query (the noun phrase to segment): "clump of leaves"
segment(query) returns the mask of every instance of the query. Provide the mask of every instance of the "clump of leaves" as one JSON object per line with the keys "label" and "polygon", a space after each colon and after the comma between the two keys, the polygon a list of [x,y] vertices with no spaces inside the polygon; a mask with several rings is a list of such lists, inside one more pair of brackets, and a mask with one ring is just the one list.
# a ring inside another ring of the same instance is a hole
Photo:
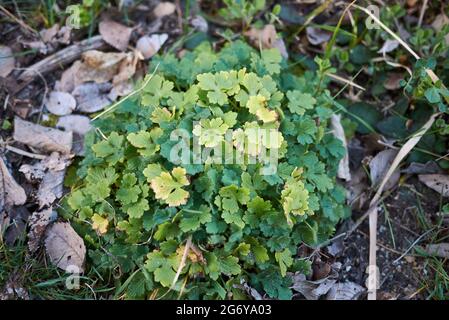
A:
{"label": "clump of leaves", "polygon": [[[218,54],[206,42],[179,60],[172,54],[154,59],[157,70],[146,78],[140,95],[121,102],[117,109],[94,123],[101,134],[90,133],[86,140],[86,154],[78,169],[79,180],[67,200],[67,211],[90,246],[90,260],[99,272],[118,271],[127,296],[132,298],[148,296],[169,298],[214,299],[238,298],[245,295],[240,286],[244,282],[273,298],[291,299],[291,273],[304,270],[304,261],[296,257],[296,248],[303,242],[314,245],[326,240],[335,230],[336,223],[349,214],[344,204],[344,189],[335,183],[336,169],[345,149],[327,128],[333,105],[329,92],[325,90],[326,78],[311,72],[295,75],[277,50],[263,50],[259,53],[243,42],[238,41],[224,47]],[[196,141],[202,152],[209,149],[200,162],[195,160],[192,144]],[[278,155],[273,170],[263,170],[272,155]],[[179,147],[183,161],[173,161],[173,155]],[[229,150],[220,158],[221,149]]]}

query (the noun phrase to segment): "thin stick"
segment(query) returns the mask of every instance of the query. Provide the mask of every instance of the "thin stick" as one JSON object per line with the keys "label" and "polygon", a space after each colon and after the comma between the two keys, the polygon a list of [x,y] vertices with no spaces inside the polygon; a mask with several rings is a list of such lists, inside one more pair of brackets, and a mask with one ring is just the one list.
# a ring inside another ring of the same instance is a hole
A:
{"label": "thin stick", "polygon": [[32,153],[28,152],[18,148],[7,145],[6,144],[6,149],[17,154],[18,154],[31,158],[42,160],[46,158],[46,156],[44,155]]}
{"label": "thin stick", "polygon": [[107,113],[111,111],[121,103],[128,99],[135,94],[143,90],[149,82],[153,77],[157,70],[159,66],[159,64],[157,64],[154,71],[153,72],[144,82],[141,86],[141,87],[131,92],[127,95],[118,101],[113,104],[102,112],[90,120],[94,121]]}
{"label": "thin stick", "polygon": [[183,268],[184,268],[188,253],[192,244],[192,238],[190,235],[189,238],[187,240],[184,250],[179,267],[174,278],[171,286],[170,289],[171,290],[173,289],[175,285],[178,280]]}
{"label": "thin stick", "polygon": [[0,5],[0,10],[8,17],[17,23],[29,32],[34,34],[38,34],[39,33],[24,22],[24,21],[18,18],[17,18],[5,8],[4,7]]}
{"label": "thin stick", "polygon": [[416,239],[406,251],[399,257],[395,260],[393,261],[393,265],[394,264],[400,261],[403,257],[407,255],[410,250],[423,238],[432,231],[435,229],[433,228],[431,229],[430,229]]}
{"label": "thin stick", "polygon": [[325,75],[335,80],[342,82],[346,84],[357,88],[363,91],[365,91],[367,90],[363,87],[352,81],[339,76],[335,74],[329,73],[325,73]]}
{"label": "thin stick", "polygon": [[420,14],[417,26],[418,30],[421,27],[423,20],[424,15],[427,8],[428,0],[424,0],[423,3],[423,4],[421,8]]}

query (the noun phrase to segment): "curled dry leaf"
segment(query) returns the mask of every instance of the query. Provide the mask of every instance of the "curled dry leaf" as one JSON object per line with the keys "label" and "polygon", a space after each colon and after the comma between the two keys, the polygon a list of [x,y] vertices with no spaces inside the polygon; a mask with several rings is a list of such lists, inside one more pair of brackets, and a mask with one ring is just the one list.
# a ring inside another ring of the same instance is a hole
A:
{"label": "curled dry leaf", "polygon": [[136,71],[136,67],[139,59],[139,55],[137,54],[129,53],[121,62],[118,69],[118,73],[113,77],[113,81],[114,86],[127,81],[132,78]]}
{"label": "curled dry leaf", "polygon": [[169,15],[173,14],[175,12],[176,8],[175,4],[171,2],[165,1],[166,2],[161,2],[154,8],[153,12],[156,17],[159,18]]}
{"label": "curled dry leaf", "polygon": [[49,227],[46,232],[45,244],[46,252],[53,264],[69,273],[82,273],[84,270],[84,264],[86,249],[82,239],[74,230],[69,223],[63,222],[58,222]]}
{"label": "curled dry leaf", "polygon": [[449,243],[440,243],[438,244],[430,244],[426,246],[425,251],[430,255],[437,256],[443,258],[449,258]]}
{"label": "curled dry leaf", "polygon": [[314,27],[307,27],[306,29],[306,33],[308,41],[313,45],[319,45],[330,40],[332,33],[323,29]]}
{"label": "curled dry leaf", "polygon": [[19,169],[25,176],[28,180],[34,183],[38,182],[39,186],[35,196],[40,208],[52,204],[57,199],[61,197],[63,193],[63,184],[66,168],[70,165],[72,156],[62,155],[54,151],[51,155],[33,165],[24,164]]}
{"label": "curled dry leaf", "polygon": [[318,300],[322,296],[326,295],[333,285],[336,283],[337,279],[332,276],[328,277],[315,281],[311,281],[306,279],[305,275],[301,274],[296,274],[292,276],[293,280],[293,284],[292,289],[300,293],[308,300]]}
{"label": "curled dry leaf", "polygon": [[53,114],[60,116],[70,114],[76,107],[76,101],[74,97],[69,93],[61,91],[52,91],[49,95],[45,103],[46,108]]}
{"label": "curled dry leaf", "polygon": [[111,101],[108,97],[108,93],[111,91],[112,87],[111,83],[105,82],[107,83],[85,83],[78,86],[74,89],[72,93],[75,98],[77,102],[77,111],[88,113],[93,113],[99,111],[103,109],[111,103]]}
{"label": "curled dry leaf", "polygon": [[[373,158],[369,164],[372,184],[373,186],[377,186],[381,182],[391,165],[392,165],[393,161],[397,154],[396,150],[388,149],[380,152]],[[397,167],[386,184],[385,187],[387,190],[395,186],[399,180],[400,176],[400,172]]]}
{"label": "curled dry leaf", "polygon": [[13,139],[18,142],[34,147],[44,152],[48,152],[49,153],[55,151],[64,154],[69,154],[71,150],[73,137],[71,132],[66,132],[56,129],[46,127],[22,120],[18,117],[15,117],[14,122],[14,128]]}
{"label": "curled dry leaf", "polygon": [[191,19],[191,25],[197,30],[201,32],[207,33],[209,28],[208,23],[206,19],[200,15],[198,15]]}
{"label": "curled dry leaf", "polygon": [[15,67],[15,59],[12,51],[11,48],[10,48],[6,46],[0,45],[0,77],[7,77]]}
{"label": "curled dry leaf", "polygon": [[157,53],[168,38],[168,34],[154,34],[150,36],[144,36],[140,38],[137,42],[136,47],[137,50],[140,51],[145,59],[149,59]]}
{"label": "curled dry leaf", "polygon": [[99,32],[105,42],[109,44],[115,48],[120,51],[124,51],[127,49],[130,38],[132,32],[132,28],[127,27],[119,23],[110,20],[100,21],[99,28]]}
{"label": "curled dry leaf", "polygon": [[0,157],[0,214],[6,209],[12,206],[25,204],[27,198],[24,190],[15,180],[12,176],[7,168],[5,163],[2,157]]}
{"label": "curled dry leaf", "polygon": [[330,289],[326,297],[326,300],[357,300],[365,290],[363,287],[353,282],[348,281],[343,283],[335,283]]}
{"label": "curled dry leaf", "polygon": [[48,208],[41,211],[35,211],[31,216],[29,220],[29,224],[30,230],[28,233],[28,248],[31,253],[36,252],[39,247],[45,233],[46,228],[50,223],[56,217],[56,213],[52,210],[52,206]]}
{"label": "curled dry leaf", "polygon": [[401,88],[400,81],[404,79],[404,77],[402,73],[401,73],[394,72],[389,74],[385,82],[384,83],[384,87],[388,90],[396,90],[400,88]]}
{"label": "curled dry leaf", "polygon": [[340,160],[338,168],[337,175],[340,179],[343,179],[347,181],[351,181],[351,176],[349,166],[349,157],[348,152],[347,143],[343,127],[341,123],[341,115],[333,114],[331,118],[331,127],[333,131],[334,136],[341,141],[346,152],[344,157]]}
{"label": "curled dry leaf", "polygon": [[76,85],[76,76],[78,72],[78,70],[82,64],[82,62],[80,61],[75,61],[72,65],[72,66],[65,70],[62,74],[60,80],[56,81],[54,89],[57,91],[69,92],[69,93],[73,91]]}
{"label": "curled dry leaf", "polygon": [[438,192],[444,197],[449,197],[449,175],[439,174],[420,174],[422,175],[418,175],[419,180],[423,183],[428,187]]}

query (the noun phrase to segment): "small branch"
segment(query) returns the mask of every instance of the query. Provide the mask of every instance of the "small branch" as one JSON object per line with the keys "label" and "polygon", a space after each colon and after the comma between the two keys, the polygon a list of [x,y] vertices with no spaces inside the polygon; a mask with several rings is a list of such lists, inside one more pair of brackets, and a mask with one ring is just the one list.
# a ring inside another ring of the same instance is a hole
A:
{"label": "small branch", "polygon": [[31,158],[42,160],[46,158],[47,156],[44,155],[31,153],[18,148],[7,145],[6,144],[6,149],[17,154],[18,154]]}

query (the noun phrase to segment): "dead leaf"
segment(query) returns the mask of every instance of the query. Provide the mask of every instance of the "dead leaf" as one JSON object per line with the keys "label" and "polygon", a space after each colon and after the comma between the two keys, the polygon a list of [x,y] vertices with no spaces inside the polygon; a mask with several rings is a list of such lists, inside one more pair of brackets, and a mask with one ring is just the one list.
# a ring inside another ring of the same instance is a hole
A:
{"label": "dead leaf", "polygon": [[19,239],[24,237],[26,228],[30,213],[25,206],[21,205],[22,206],[17,206],[7,210],[4,220],[0,219],[0,230],[5,231],[3,237],[4,241],[7,245],[12,246]]}
{"label": "dead leaf", "polygon": [[54,151],[66,154],[70,153],[72,146],[72,132],[65,132],[60,130],[42,126],[23,120],[18,117],[14,117],[14,128],[13,139],[18,142],[34,147],[44,152],[48,152],[49,153]]}
{"label": "dead leaf", "polygon": [[365,290],[363,287],[353,282],[348,281],[343,283],[335,283],[330,289],[326,296],[326,300],[357,300],[360,296]]}
{"label": "dead leaf", "polygon": [[[396,150],[388,149],[380,152],[369,162],[371,181],[373,186],[377,186],[381,182],[392,163],[397,154]],[[386,184],[385,187],[387,190],[395,186],[399,180],[400,176],[400,172],[397,167]]]}
{"label": "dead leaf", "polygon": [[438,244],[430,244],[426,246],[425,251],[430,255],[437,256],[443,258],[449,258],[449,243],[440,243]]}
{"label": "dead leaf", "polygon": [[248,31],[243,34],[248,37],[252,45],[258,48],[261,46],[266,49],[273,48],[277,48],[280,52],[283,57],[287,59],[288,55],[286,47],[283,39],[278,37],[275,27],[271,24],[269,24],[260,29],[253,27]]}
{"label": "dead leaf", "polygon": [[73,91],[76,85],[76,76],[80,67],[83,63],[80,61],[75,61],[72,65],[72,66],[67,69],[63,72],[59,81],[56,81],[54,89],[57,91],[69,92],[69,93]]}
{"label": "dead leaf", "polygon": [[443,171],[439,165],[434,161],[429,161],[425,163],[412,162],[406,169],[402,170],[402,172],[409,174],[431,174],[442,173]]}
{"label": "dead leaf", "polygon": [[136,69],[137,63],[139,59],[137,54],[134,54],[130,53],[121,62],[118,69],[118,73],[113,77],[113,85],[117,85],[121,83],[126,82],[130,79],[132,78],[136,71]]}
{"label": "dead leaf", "polygon": [[[432,24],[432,26],[437,32],[441,31],[443,27],[449,24],[449,17],[443,12],[436,16],[436,17]],[[449,35],[448,33],[445,37],[445,40],[446,44],[449,44]]]}
{"label": "dead leaf", "polygon": [[12,206],[23,205],[26,201],[27,197],[24,190],[15,180],[10,173],[2,157],[0,157],[0,214],[6,209]]}
{"label": "dead leaf", "polygon": [[306,33],[308,41],[313,45],[319,45],[326,42],[330,40],[332,33],[323,29],[314,27],[307,27],[306,29]]}
{"label": "dead leaf", "polygon": [[92,81],[98,83],[102,83],[110,81],[118,73],[121,61],[127,57],[126,53],[103,52],[95,50],[91,50],[84,53],[82,57],[83,59],[83,63],[79,64],[75,74],[75,86],[87,82]]}
{"label": "dead leaf", "polygon": [[341,141],[345,149],[345,153],[344,157],[340,160],[337,173],[338,178],[343,179],[347,181],[351,181],[351,176],[349,166],[349,157],[348,152],[347,143],[344,130],[341,121],[341,115],[333,114],[331,118],[331,128],[335,137]]}
{"label": "dead leaf", "polygon": [[130,38],[132,32],[132,28],[127,27],[119,23],[115,22],[111,20],[105,20],[100,22],[99,27],[99,32],[105,42],[109,44],[115,48],[120,51],[124,51],[127,49]]}
{"label": "dead leaf", "polygon": [[69,273],[77,272],[82,273],[84,270],[84,264],[86,249],[82,239],[67,222],[58,222],[49,227],[46,232],[45,245],[46,251],[53,264]]}
{"label": "dead leaf", "polygon": [[161,18],[165,16],[173,14],[175,12],[176,8],[175,4],[171,3],[173,2],[161,2],[155,7],[153,11],[154,15],[158,18]]}
{"label": "dead leaf", "polygon": [[50,223],[56,217],[56,213],[52,210],[52,206],[48,208],[41,211],[34,211],[29,220],[30,231],[28,233],[28,248],[31,253],[36,252],[40,245],[44,235],[47,227]]}
{"label": "dead leaf", "polygon": [[99,84],[95,83],[88,82],[80,85],[75,88],[72,93],[75,98],[77,102],[77,111],[82,112],[89,113],[93,113],[102,110],[112,102],[108,97],[108,93],[112,90],[112,86],[109,82]]}
{"label": "dead leaf", "polygon": [[69,93],[61,91],[51,91],[45,103],[46,108],[53,114],[60,116],[70,114],[76,107],[76,101],[74,97]]}
{"label": "dead leaf", "polygon": [[382,47],[378,51],[378,53],[385,54],[393,51],[399,46],[399,42],[396,40],[387,39],[384,43]]}
{"label": "dead leaf", "polygon": [[384,83],[384,87],[388,90],[396,90],[400,88],[401,88],[400,82],[404,79],[404,77],[402,73],[401,73],[394,72],[389,74],[385,82]]}
{"label": "dead leaf", "polygon": [[145,59],[149,59],[157,53],[168,38],[168,34],[154,34],[150,36],[144,36],[140,38],[137,42],[136,47],[137,50],[142,53],[142,54]]}
{"label": "dead leaf", "polygon": [[52,154],[41,161],[36,163],[33,165],[25,164],[20,167],[19,171],[23,173],[27,179],[34,184],[38,183],[39,186],[35,196],[40,208],[51,204],[62,196],[63,192],[63,184],[66,168],[70,165],[72,156],[61,155],[54,151]]}
{"label": "dead leaf", "polygon": [[293,280],[293,284],[292,289],[300,293],[308,300],[318,300],[322,296],[326,295],[333,285],[336,283],[337,279],[332,277],[329,277],[315,281],[311,281],[306,279],[305,275],[301,274],[296,274],[292,276]]}
{"label": "dead leaf", "polygon": [[77,133],[81,135],[84,135],[92,129],[92,126],[90,122],[90,118],[86,116],[80,115],[67,115],[59,118],[56,127],[61,128],[62,128],[66,131],[71,131],[75,133]]}
{"label": "dead leaf", "polygon": [[191,19],[191,25],[197,30],[201,32],[207,33],[209,28],[207,20],[202,16],[200,15],[198,15]]}
{"label": "dead leaf", "polygon": [[439,193],[444,197],[449,197],[449,175],[439,174],[420,174],[422,175],[418,175],[419,180],[423,183],[428,187],[434,190]]}
{"label": "dead leaf", "polygon": [[84,155],[84,138],[85,134],[91,130],[92,128],[89,117],[81,115],[66,115],[68,116],[63,116],[59,118],[55,127],[62,128],[66,131],[73,131],[73,142],[72,151],[77,155]]}
{"label": "dead leaf", "polygon": [[10,48],[6,46],[0,45],[0,77],[7,77],[15,67],[15,59],[12,51],[11,48]]}

